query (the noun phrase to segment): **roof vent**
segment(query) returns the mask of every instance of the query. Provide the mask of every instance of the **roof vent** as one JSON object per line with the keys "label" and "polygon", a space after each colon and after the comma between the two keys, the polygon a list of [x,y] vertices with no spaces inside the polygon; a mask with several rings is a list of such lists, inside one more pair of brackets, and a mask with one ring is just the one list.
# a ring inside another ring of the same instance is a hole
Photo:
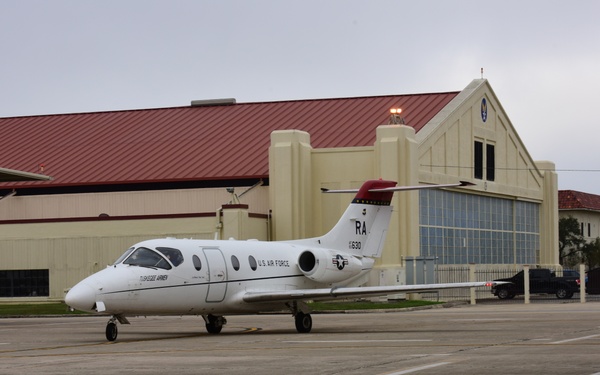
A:
{"label": "roof vent", "polygon": [[236,99],[234,98],[222,98],[224,99],[219,99],[199,100],[195,100],[191,101],[191,106],[194,107],[218,106],[233,105],[237,104],[236,103]]}

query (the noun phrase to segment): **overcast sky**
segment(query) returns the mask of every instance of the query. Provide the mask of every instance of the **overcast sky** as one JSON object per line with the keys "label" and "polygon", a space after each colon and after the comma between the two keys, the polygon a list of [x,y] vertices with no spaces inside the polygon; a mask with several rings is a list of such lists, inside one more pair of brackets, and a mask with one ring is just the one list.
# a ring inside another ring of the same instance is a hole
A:
{"label": "overcast sky", "polygon": [[1,0],[0,5],[0,117],[180,106],[189,105],[191,100],[233,97],[242,102],[460,91],[480,75],[481,67],[533,159],[554,161],[559,172],[559,188],[600,194],[600,122],[597,110],[600,106],[600,1],[580,0],[573,2],[548,0],[456,1],[358,1],[294,0],[136,1],[114,0],[92,1]]}

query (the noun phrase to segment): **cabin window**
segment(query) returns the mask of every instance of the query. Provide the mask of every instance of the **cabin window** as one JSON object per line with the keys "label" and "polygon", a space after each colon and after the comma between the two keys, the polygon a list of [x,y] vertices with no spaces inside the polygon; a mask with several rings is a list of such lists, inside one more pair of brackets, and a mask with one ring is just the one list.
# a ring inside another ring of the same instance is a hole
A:
{"label": "cabin window", "polygon": [[160,251],[175,267],[179,266],[183,261],[184,259],[182,254],[180,250],[174,248],[164,247],[157,247],[156,250]]}
{"label": "cabin window", "polygon": [[202,263],[200,259],[197,255],[193,255],[192,260],[194,267],[197,271],[200,271],[202,268]]}
{"label": "cabin window", "polygon": [[253,256],[249,256],[249,260],[250,268],[254,271],[258,270],[257,269],[257,263],[256,259]]}
{"label": "cabin window", "polygon": [[240,267],[240,263],[237,257],[236,256],[232,256],[231,259],[232,266],[235,271],[239,271]]}
{"label": "cabin window", "polygon": [[112,264],[115,265],[120,263],[126,258],[133,252],[135,248],[133,247],[131,247]]}
{"label": "cabin window", "polygon": [[123,263],[128,265],[145,267],[166,269],[168,270],[172,268],[165,258],[164,258],[156,252],[146,248],[140,247],[133,252]]}

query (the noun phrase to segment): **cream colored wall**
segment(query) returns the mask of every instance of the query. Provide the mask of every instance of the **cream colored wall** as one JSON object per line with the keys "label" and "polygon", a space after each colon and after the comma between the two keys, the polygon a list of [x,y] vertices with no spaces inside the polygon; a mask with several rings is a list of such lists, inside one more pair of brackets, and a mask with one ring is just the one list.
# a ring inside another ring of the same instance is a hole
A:
{"label": "cream colored wall", "polygon": [[[231,201],[232,197],[224,188],[211,188],[207,189],[177,189],[173,190],[95,193],[50,195],[28,196],[19,196],[18,191],[16,196],[7,198],[0,201],[0,220],[50,219],[63,218],[96,217],[103,213],[112,216],[127,216],[215,212],[222,204],[226,204]],[[252,189],[240,199],[240,203],[248,204],[254,213],[267,214],[269,209],[268,187],[260,186]],[[236,187],[235,192],[239,194],[245,191],[248,187]]]}
{"label": "cream colored wall", "polygon": [[264,240],[268,240],[269,222],[266,218],[250,216],[249,210],[247,205],[223,205],[219,228],[221,229],[219,239],[233,239],[244,240],[249,239]]}
{"label": "cream colored wall", "polygon": [[50,269],[50,299],[60,299],[64,297],[64,290],[82,279],[112,263],[130,246],[142,240],[165,237],[196,238],[213,238],[216,224],[216,217],[197,218],[136,220],[106,220],[87,222],[36,223],[28,224],[12,224],[0,225],[0,237],[2,266],[2,270],[37,269]]}
{"label": "cream colored wall", "polygon": [[[312,149],[307,135],[288,131],[277,131],[272,133],[272,142],[270,150],[270,178],[275,240],[294,239],[321,235],[329,231],[337,222],[354,197],[350,194],[323,195],[319,192],[321,188],[339,189],[360,187],[365,180],[381,178],[394,180],[403,185],[416,184],[417,175],[416,164],[417,146],[414,140],[414,128],[398,125],[382,126],[377,129],[377,140],[374,147],[340,148],[336,149]],[[412,219],[418,217],[418,196],[412,192],[404,192],[396,195],[391,203],[396,207],[393,214],[382,257],[378,264],[397,265],[401,264],[403,255],[418,255],[418,223]],[[302,189],[286,189],[294,179],[299,179],[308,175],[306,182],[311,181],[310,185],[303,185]],[[290,227],[297,221],[303,222],[307,231],[292,233]],[[312,212],[313,216],[305,216],[293,211],[294,207],[302,207],[307,212]],[[302,171],[289,170],[295,165],[302,167]]]}
{"label": "cream colored wall", "polygon": [[311,191],[312,212],[314,212],[311,222],[311,231],[308,235],[312,237],[327,233],[337,222],[353,198],[352,194],[333,194],[325,195],[321,193],[321,188],[336,189],[357,188],[366,180],[374,178],[373,163],[373,147],[358,147],[356,148],[319,149],[314,149],[312,153],[312,164],[313,184]]}
{"label": "cream colored wall", "polygon": [[[37,223],[27,224],[14,224],[0,225],[0,251],[3,270],[38,269],[49,269],[50,299],[63,299],[64,291],[82,279],[114,262],[124,251],[136,243],[148,239],[170,237],[204,239],[214,239],[217,228],[217,215],[211,217],[167,219],[123,220],[105,220],[85,222]],[[249,217],[247,210],[226,210],[223,222],[223,227],[227,237],[234,237],[240,239],[255,238],[264,240],[267,236],[267,219]],[[247,235],[246,238],[232,233]]]}
{"label": "cream colored wall", "polygon": [[[376,169],[383,178],[395,181],[401,186],[411,186],[418,185],[418,145],[415,139],[415,132],[412,127],[400,125],[386,125],[377,127],[377,136],[375,146],[375,156]],[[381,259],[377,260],[376,266],[397,267],[402,265],[404,256],[419,256],[419,233],[418,229],[419,205],[418,191],[407,191],[394,194],[392,204],[394,208]]]}
{"label": "cream colored wall", "polygon": [[[312,194],[311,190],[312,184],[310,135],[305,132],[296,130],[275,131],[271,135],[271,145],[269,149],[269,164],[270,202],[271,210],[276,214],[277,220],[273,222],[273,240],[284,240],[307,237],[311,230],[312,207],[310,203]],[[271,179],[271,175],[277,177]]]}
{"label": "cream colored wall", "polygon": [[[222,188],[144,192],[72,194],[52,196],[16,196],[0,201],[0,214],[3,220],[18,221],[13,224],[0,224],[0,261],[2,270],[37,269],[49,269],[51,300],[64,298],[64,290],[83,278],[113,262],[131,245],[146,239],[166,237],[214,239],[216,231],[223,235],[240,239],[254,238],[266,240],[268,236],[268,220],[263,217],[250,217],[247,209],[238,220],[229,220],[229,211],[222,225],[218,226],[217,209],[224,203],[228,203],[233,197]],[[251,213],[268,214],[268,187],[255,187],[239,200],[252,208]],[[94,220],[102,212],[114,217],[191,214],[201,213],[208,216],[189,218],[151,218],[131,220],[112,220],[108,218]],[[25,219],[53,219],[59,221],[31,223],[17,223]],[[248,188],[238,187],[236,193],[243,193]],[[86,217],[85,221],[63,220]]]}
{"label": "cream colored wall", "polygon": [[[495,94],[486,80],[474,80],[442,111],[429,122],[416,136],[419,146],[420,181],[435,183],[447,182],[456,177],[479,183],[478,189],[490,193],[518,197],[524,199],[542,201],[544,172],[539,169],[529,154],[517,133],[510,122]],[[473,175],[474,145],[475,139],[495,146],[495,181],[476,180]],[[481,120],[481,102],[484,97],[487,102],[488,115],[486,123]]]}

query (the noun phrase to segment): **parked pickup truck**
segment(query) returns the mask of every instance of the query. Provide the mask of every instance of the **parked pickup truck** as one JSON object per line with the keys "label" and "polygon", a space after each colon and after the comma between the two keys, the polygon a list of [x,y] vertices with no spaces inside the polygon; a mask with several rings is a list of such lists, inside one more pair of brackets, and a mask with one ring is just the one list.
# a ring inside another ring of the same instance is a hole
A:
{"label": "parked pickup truck", "polygon": [[[570,299],[574,293],[579,291],[579,285],[580,281],[578,277],[574,276],[569,276],[557,277],[554,272],[549,269],[529,269],[530,294],[555,294],[558,299]],[[524,270],[509,278],[494,280],[495,281],[505,281],[510,283],[497,285],[492,287],[491,292],[500,299],[511,299],[518,295],[524,294]]]}

